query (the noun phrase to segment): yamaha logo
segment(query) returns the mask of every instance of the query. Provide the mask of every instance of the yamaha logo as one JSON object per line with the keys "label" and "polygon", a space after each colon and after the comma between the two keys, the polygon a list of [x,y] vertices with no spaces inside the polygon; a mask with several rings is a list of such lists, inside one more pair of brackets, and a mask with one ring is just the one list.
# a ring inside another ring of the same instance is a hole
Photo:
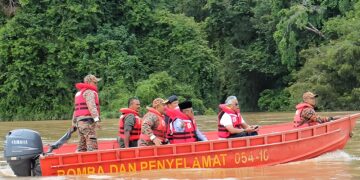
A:
{"label": "yamaha logo", "polygon": [[13,140],[12,139],[11,144],[28,144],[28,141],[26,140]]}

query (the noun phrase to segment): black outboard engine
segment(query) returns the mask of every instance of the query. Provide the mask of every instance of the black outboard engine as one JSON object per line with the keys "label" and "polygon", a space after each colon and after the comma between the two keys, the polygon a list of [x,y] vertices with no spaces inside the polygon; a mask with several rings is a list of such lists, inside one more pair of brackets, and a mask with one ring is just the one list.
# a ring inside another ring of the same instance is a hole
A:
{"label": "black outboard engine", "polygon": [[41,176],[41,172],[39,160],[39,156],[43,153],[43,147],[41,138],[38,132],[32,130],[26,129],[17,129],[9,132],[6,136],[4,147],[4,157],[16,176]]}

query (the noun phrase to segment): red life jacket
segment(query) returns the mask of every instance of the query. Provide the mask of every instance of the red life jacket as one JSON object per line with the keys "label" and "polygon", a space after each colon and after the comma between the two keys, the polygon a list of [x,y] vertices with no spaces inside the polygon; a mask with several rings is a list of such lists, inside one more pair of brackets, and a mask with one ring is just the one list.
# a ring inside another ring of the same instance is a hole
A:
{"label": "red life jacket", "polygon": [[129,140],[131,141],[135,141],[139,139],[141,132],[141,120],[139,116],[138,112],[132,109],[126,108],[121,108],[119,111],[123,114],[120,116],[119,123],[119,137],[124,139],[125,137],[124,132],[124,121],[126,116],[130,114],[136,115],[135,116],[135,123],[131,131],[130,130],[130,135]]}
{"label": "red life jacket", "polygon": [[171,122],[175,120],[176,116],[177,116],[181,113],[179,109],[171,109],[167,107],[165,107],[165,118],[164,118],[166,125],[166,138],[171,139],[172,135],[172,130],[171,132],[170,126]]}
{"label": "red life jacket", "polygon": [[[302,121],[306,121],[301,118],[301,115],[302,111],[306,108],[312,108],[314,107],[307,103],[301,103],[297,105],[296,108],[297,109],[295,113],[294,119],[293,123],[294,121],[294,127],[298,127],[303,125],[304,124],[306,123]],[[308,125],[315,125],[319,123],[316,122],[308,122]]]}
{"label": "red life jacket", "polygon": [[218,136],[222,138],[228,138],[231,134],[226,128],[226,127],[220,124],[220,121],[222,117],[225,113],[229,115],[230,115],[231,119],[232,119],[232,123],[234,128],[242,128],[241,126],[242,122],[242,118],[240,112],[236,112],[231,109],[225,105],[223,104],[221,104],[220,106],[219,104],[220,112],[218,115]]}
{"label": "red life jacket", "polygon": [[[152,113],[156,115],[158,119],[159,123],[158,127],[155,128],[157,129],[151,129],[153,130],[153,134],[162,141],[164,141],[166,137],[166,127],[164,119],[164,116],[159,112],[156,109],[152,108],[148,108],[148,112],[146,113]],[[151,141],[151,140],[149,136],[142,133],[141,132],[140,139],[142,139],[147,141]],[[145,113],[144,118],[146,115]],[[143,120],[142,123],[144,122]]]}
{"label": "red life jacket", "polygon": [[196,132],[195,134],[196,129],[196,125],[195,121],[191,119],[185,114],[177,110],[167,111],[168,114],[166,114],[170,117],[174,118],[174,120],[179,119],[183,120],[185,127],[184,132],[176,132],[174,126],[174,121],[170,122],[169,124],[169,128],[171,132],[171,133],[168,134],[168,138],[171,144],[185,143],[188,142],[195,142],[197,141],[196,136]]}
{"label": "red life jacket", "polygon": [[75,96],[75,103],[74,101],[75,107],[74,111],[75,117],[84,116],[91,116],[91,114],[87,106],[85,98],[83,96],[84,91],[89,90],[93,91],[95,95],[95,101],[97,110],[100,116],[100,105],[98,95],[97,87],[89,84],[82,83],[78,83],[77,82],[76,87],[78,90],[78,91]]}

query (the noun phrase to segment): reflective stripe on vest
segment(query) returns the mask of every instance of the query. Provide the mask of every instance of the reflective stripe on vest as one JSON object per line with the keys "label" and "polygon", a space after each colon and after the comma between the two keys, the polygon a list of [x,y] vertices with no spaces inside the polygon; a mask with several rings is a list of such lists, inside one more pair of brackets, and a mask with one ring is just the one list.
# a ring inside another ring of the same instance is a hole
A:
{"label": "reflective stripe on vest", "polygon": [[220,124],[220,121],[223,115],[226,113],[231,116],[233,127],[241,129],[242,118],[240,114],[241,113],[236,113],[232,110],[226,106],[222,105],[220,105],[220,112],[218,115],[218,136],[222,138],[228,138],[231,134],[226,128],[226,127]]}
{"label": "reflective stripe on vest", "polygon": [[195,142],[197,141],[196,136],[196,132],[195,134],[196,129],[196,125],[195,125],[194,121],[190,120],[184,120],[180,119],[184,122],[184,132],[176,132],[174,126],[173,122],[170,123],[170,128],[173,133],[168,138],[171,144],[185,143],[188,142]]}
{"label": "reflective stripe on vest", "polygon": [[95,101],[96,107],[98,111],[98,112],[100,116],[100,108],[98,94],[97,92],[91,89],[85,88],[82,89],[76,93],[75,98],[75,103],[74,113],[75,117],[84,116],[91,116],[91,113],[88,108],[86,102],[85,98],[83,97],[83,93],[87,90],[91,90],[95,95]]}
{"label": "reflective stripe on vest", "polygon": [[124,129],[125,117],[130,114],[133,114],[135,117],[135,123],[131,131],[130,130],[130,135],[129,140],[131,141],[135,141],[139,139],[141,132],[141,121],[140,117],[139,117],[137,112],[131,109],[127,108],[123,108],[119,111],[123,113],[122,114],[120,117],[119,122],[119,134],[118,132],[119,137],[124,139],[125,137],[124,132],[125,134]]}

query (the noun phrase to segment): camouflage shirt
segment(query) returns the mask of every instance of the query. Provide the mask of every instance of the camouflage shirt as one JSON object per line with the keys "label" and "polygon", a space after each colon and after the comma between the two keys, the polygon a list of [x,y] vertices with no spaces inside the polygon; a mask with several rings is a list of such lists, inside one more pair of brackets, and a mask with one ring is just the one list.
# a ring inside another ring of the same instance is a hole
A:
{"label": "camouflage shirt", "polygon": [[[156,114],[152,113],[153,112],[149,112],[144,115],[143,120],[141,127],[141,134],[147,135],[149,137],[153,135],[154,135],[153,130],[158,128],[160,122]],[[150,146],[155,145],[152,141],[148,141],[140,138],[138,144],[139,142],[139,146]]]}
{"label": "camouflage shirt", "polygon": [[94,91],[90,90],[85,90],[83,94],[83,96],[86,101],[87,106],[91,114],[91,117],[87,116],[82,116],[75,118],[75,114],[73,114],[73,119],[72,117],[73,125],[75,125],[78,120],[83,119],[90,118],[94,118],[99,117],[99,113],[96,106],[96,102],[95,98],[96,98]]}
{"label": "camouflage shirt", "polygon": [[302,110],[301,115],[301,124],[309,123],[307,124],[309,125],[313,125],[317,123],[322,123],[327,122],[329,121],[329,117],[324,117],[318,116],[313,108],[306,108]]}

